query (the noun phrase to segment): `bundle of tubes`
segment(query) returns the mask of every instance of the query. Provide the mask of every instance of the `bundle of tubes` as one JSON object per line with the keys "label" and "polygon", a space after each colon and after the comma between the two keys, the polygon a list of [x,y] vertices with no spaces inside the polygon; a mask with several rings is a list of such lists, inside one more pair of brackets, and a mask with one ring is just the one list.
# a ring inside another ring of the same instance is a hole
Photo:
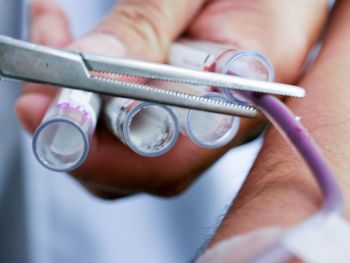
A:
{"label": "bundle of tubes", "polygon": [[[222,147],[232,141],[239,129],[240,123],[239,117],[166,106],[151,103],[119,98],[106,98],[104,102],[103,111],[105,122],[115,137],[136,153],[146,157],[156,157],[167,153],[176,143],[180,132],[201,147],[212,148]],[[90,141],[95,130],[102,103],[101,97],[92,93],[66,89],[62,89],[47,112],[41,124],[35,132],[33,140],[33,150],[39,162],[49,169],[57,171],[71,171],[83,163],[88,153]],[[297,119],[280,100],[270,95],[260,94],[209,87],[200,90],[190,86],[171,83],[164,86],[164,82],[151,81],[152,86],[190,93],[200,96],[236,103],[252,105],[258,108],[296,150],[313,173],[325,197],[323,207],[313,218],[331,214],[342,215],[344,208],[341,192],[330,167],[313,140]],[[274,77],[273,67],[267,58],[255,51],[242,51],[216,44],[192,40],[181,40],[173,45],[170,51],[169,64],[185,68],[202,71],[209,71],[265,81],[273,81]],[[261,254],[253,256],[252,262],[285,262],[293,256],[279,244],[268,249]],[[296,231],[293,227],[289,231]]]}
{"label": "bundle of tubes", "polygon": [[[218,148],[224,146],[232,141],[240,128],[240,117],[174,107],[170,107],[153,103],[137,101],[129,99],[111,97],[103,98],[96,94],[64,88],[57,96],[47,112],[41,124],[35,132],[33,140],[33,148],[35,155],[40,163],[51,170],[68,172],[80,166],[87,156],[91,139],[96,127],[101,108],[101,113],[110,132],[119,140],[137,154],[146,157],[157,157],[167,153],[175,146],[180,133],[189,138],[193,143],[205,148]],[[169,55],[168,63],[176,66],[201,71],[208,71],[225,74],[230,74],[242,77],[268,81],[272,81],[274,77],[273,69],[269,60],[259,53],[252,51],[239,51],[226,46],[200,41],[184,39],[172,45]],[[175,90],[222,101],[229,101],[238,104],[247,104],[238,94],[233,94],[224,89],[209,87],[201,89],[188,85],[160,82],[152,80],[150,84],[159,88]]]}

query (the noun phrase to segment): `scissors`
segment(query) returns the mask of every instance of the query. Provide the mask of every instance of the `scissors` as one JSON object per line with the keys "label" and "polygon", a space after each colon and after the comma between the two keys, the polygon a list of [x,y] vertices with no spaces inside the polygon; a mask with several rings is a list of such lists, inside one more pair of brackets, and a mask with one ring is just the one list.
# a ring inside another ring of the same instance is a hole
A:
{"label": "scissors", "polygon": [[[162,89],[144,84],[139,84],[113,78],[105,77],[110,74],[174,82],[181,84],[189,84],[201,88],[209,86],[219,87],[243,91],[262,93],[274,95],[290,96],[300,98],[305,97],[305,90],[300,87],[286,84],[247,79],[239,77],[210,72],[204,72],[181,68],[169,65],[119,58],[113,58],[99,55],[52,48],[14,39],[4,36],[0,36],[0,78],[48,84],[60,87],[67,87],[107,95],[128,98],[193,109],[251,118],[257,117],[261,114],[255,107],[221,101],[176,91]],[[104,75],[95,75],[91,72],[109,73]]]}

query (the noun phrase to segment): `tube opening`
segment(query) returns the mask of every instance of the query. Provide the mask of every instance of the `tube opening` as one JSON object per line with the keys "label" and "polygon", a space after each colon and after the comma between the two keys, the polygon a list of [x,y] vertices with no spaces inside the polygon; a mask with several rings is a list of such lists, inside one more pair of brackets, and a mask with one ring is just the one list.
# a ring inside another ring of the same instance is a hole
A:
{"label": "tube opening", "polygon": [[[254,51],[242,51],[236,53],[230,60],[224,70],[224,74],[232,75],[249,79],[259,80],[266,81],[274,81],[274,70],[271,62],[265,56],[258,52]],[[237,100],[246,103],[247,101],[239,95],[239,93],[231,89],[224,89],[224,91],[229,98]]]}
{"label": "tube opening", "polygon": [[84,133],[77,125],[70,121],[62,119],[55,119],[44,123],[37,129],[34,135],[33,144],[33,149],[36,157],[40,163],[49,169],[56,171],[69,171],[74,169],[80,165],[85,160],[88,150],[88,142]]}
{"label": "tube opening", "polygon": [[[238,132],[240,125],[240,118],[238,117],[227,115],[208,112],[194,110],[190,110],[188,113],[186,123],[186,129],[187,133],[191,140],[200,146],[206,148],[218,148],[223,146],[230,142]],[[209,94],[204,97],[209,97],[213,99],[224,100],[228,99],[220,95]]]}
{"label": "tube opening", "polygon": [[169,151],[175,144],[177,140],[179,131],[178,130],[178,125],[177,120],[173,112],[164,106],[146,103],[141,103],[131,112],[126,120],[126,124],[124,127],[124,133],[127,144],[137,153],[144,156],[151,157],[159,156]]}

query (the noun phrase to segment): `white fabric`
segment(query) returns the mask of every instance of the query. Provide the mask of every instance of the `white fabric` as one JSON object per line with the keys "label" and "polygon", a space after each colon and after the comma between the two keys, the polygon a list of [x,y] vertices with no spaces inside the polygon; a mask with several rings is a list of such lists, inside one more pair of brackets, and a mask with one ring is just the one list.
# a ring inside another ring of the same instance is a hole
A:
{"label": "white fabric", "polygon": [[250,262],[254,256],[263,253],[267,249],[276,244],[279,240],[284,231],[283,229],[275,227],[268,228],[264,228],[241,235],[236,236],[222,241],[206,251],[195,263],[226,263],[228,262],[233,263],[239,263]]}
{"label": "white fabric", "polygon": [[304,261],[314,263],[346,263],[350,261],[350,224],[343,218],[336,214],[319,214],[302,224],[289,230],[287,234],[282,238],[282,243],[286,249]]}
{"label": "white fabric", "polygon": [[[283,258],[291,254],[297,258],[309,263],[345,263],[349,262],[350,256],[350,225],[343,217],[333,213],[331,214],[318,214],[305,222],[286,230],[276,227],[264,228],[241,235],[236,236],[222,241],[206,251],[195,263],[209,263],[214,262],[218,263],[235,262],[280,262],[280,260],[272,259],[276,254],[270,254],[267,261],[265,252],[276,246],[286,249],[289,253],[284,255],[284,253],[276,255],[278,259],[280,255]],[[272,253],[278,253],[278,249]]]}

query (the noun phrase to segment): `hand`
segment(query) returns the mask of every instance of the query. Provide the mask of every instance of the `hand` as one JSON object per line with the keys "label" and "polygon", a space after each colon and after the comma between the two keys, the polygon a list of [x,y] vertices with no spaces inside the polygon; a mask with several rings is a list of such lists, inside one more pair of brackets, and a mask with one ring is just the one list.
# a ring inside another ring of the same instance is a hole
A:
{"label": "hand", "polygon": [[[277,129],[272,128],[266,135],[263,147],[246,181],[210,243],[209,247],[217,248],[224,247],[220,252],[220,257],[232,258],[233,253],[238,259],[246,247],[243,241],[223,245],[219,243],[242,234],[249,236],[254,235],[255,242],[250,242],[250,248],[267,238],[271,240],[268,233],[258,239],[256,230],[271,227],[285,229],[292,225],[299,224],[307,218],[319,211],[324,202],[324,198],[314,177],[304,163],[295,156],[290,146],[278,133]],[[291,99],[286,100],[286,104],[293,112],[302,117],[302,122],[319,146],[332,168],[342,192],[345,205],[345,217],[350,220],[350,179],[349,175],[350,167],[349,157],[350,141],[349,137],[350,131],[349,113],[350,109],[349,99],[350,37],[349,31],[350,25],[350,1],[338,0],[335,5],[317,57],[299,81],[299,85],[307,89],[307,95],[303,100]],[[213,257],[210,261],[219,262],[225,262]],[[212,250],[207,253],[213,255]]]}
{"label": "hand", "polygon": [[[206,0],[180,0],[176,1],[166,0],[121,0],[108,16],[91,32],[82,38],[71,43],[68,20],[55,2],[46,0],[35,0],[31,7],[31,38],[33,42],[56,47],[67,46],[72,49],[105,54],[111,56],[120,56],[160,62],[164,61],[169,45],[182,34],[186,33],[191,37],[216,42],[224,42],[239,48],[257,50],[268,56],[275,65],[277,80],[283,82],[294,82],[310,49],[319,35],[327,14],[327,1],[311,0],[284,1]],[[245,141],[252,133],[257,125],[256,121],[244,120],[239,134],[231,144],[221,149],[213,150],[202,149],[192,143],[186,137],[181,137],[173,150],[164,156],[152,160],[137,155],[121,143],[103,127],[99,127],[92,141],[89,156],[84,164],[71,174],[94,193],[106,198],[113,198],[122,195],[143,192],[165,196],[170,196],[181,192],[203,171],[235,144]],[[32,133],[41,121],[55,93],[55,89],[42,85],[27,84],[21,97],[18,101],[16,108],[18,116],[25,128]],[[55,27],[55,34],[50,32]]]}

